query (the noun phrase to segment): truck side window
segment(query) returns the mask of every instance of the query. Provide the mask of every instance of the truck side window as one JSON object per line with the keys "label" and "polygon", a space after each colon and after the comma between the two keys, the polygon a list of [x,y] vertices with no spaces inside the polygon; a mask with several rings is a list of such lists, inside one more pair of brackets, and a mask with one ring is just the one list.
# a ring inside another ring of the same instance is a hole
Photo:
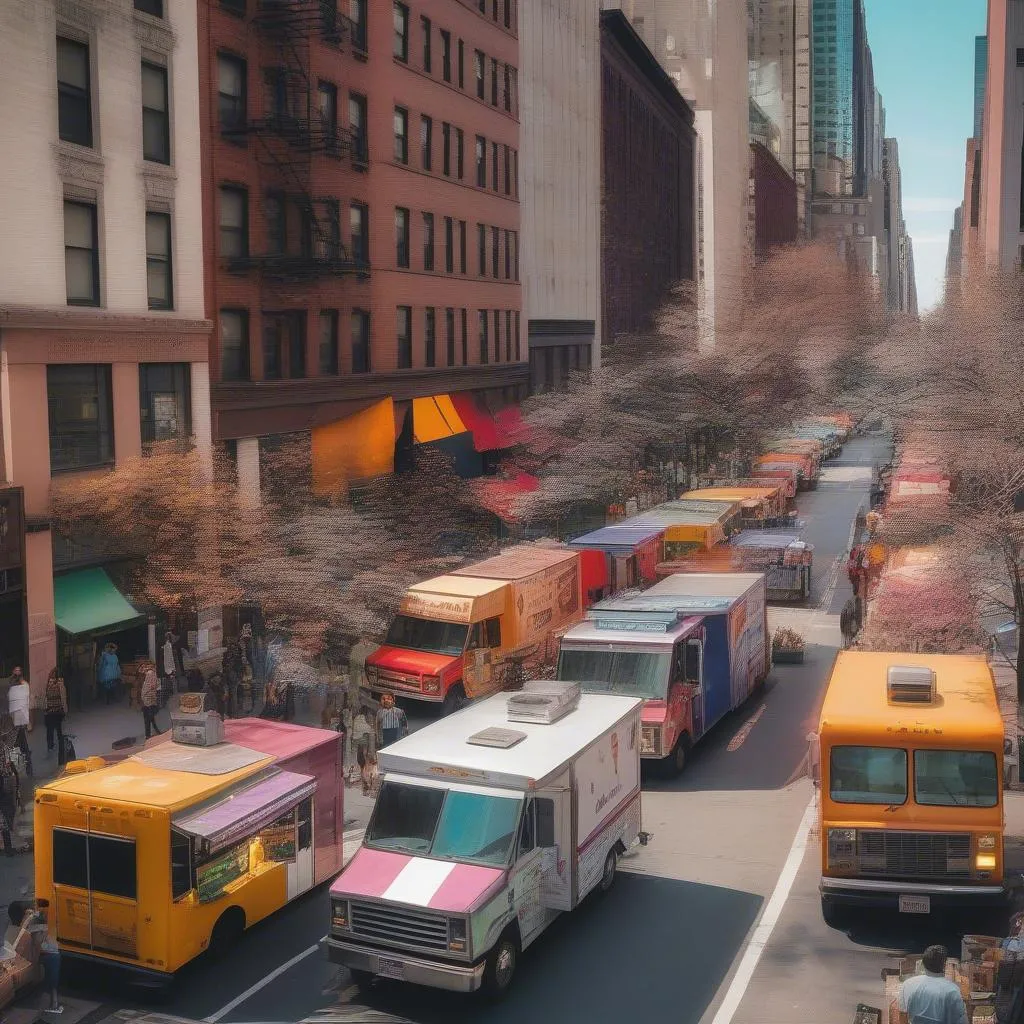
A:
{"label": "truck side window", "polygon": [[487,643],[486,646],[493,649],[501,647],[501,635],[500,618],[494,617],[485,621]]}
{"label": "truck side window", "polygon": [[701,650],[701,642],[691,640],[687,642],[685,653],[685,679],[687,682],[700,683]]}
{"label": "truck side window", "polygon": [[554,804],[553,798],[537,798],[535,802],[536,812],[536,826],[537,846],[543,848],[556,847]]}
{"label": "truck side window", "polygon": [[466,649],[467,651],[471,651],[479,649],[484,646],[483,641],[483,623],[476,623],[472,627]]}
{"label": "truck side window", "polygon": [[522,856],[536,848],[536,810],[535,801],[531,800],[527,805],[524,814],[520,833],[519,856]]}

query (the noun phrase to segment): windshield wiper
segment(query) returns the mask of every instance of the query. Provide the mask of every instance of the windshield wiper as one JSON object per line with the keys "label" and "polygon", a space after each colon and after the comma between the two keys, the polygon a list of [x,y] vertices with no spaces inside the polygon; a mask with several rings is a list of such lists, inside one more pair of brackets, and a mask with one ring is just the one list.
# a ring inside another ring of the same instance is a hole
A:
{"label": "windshield wiper", "polygon": [[966,803],[961,803],[950,789],[943,779],[940,776],[939,780],[940,784],[952,801],[955,806],[966,806]]}

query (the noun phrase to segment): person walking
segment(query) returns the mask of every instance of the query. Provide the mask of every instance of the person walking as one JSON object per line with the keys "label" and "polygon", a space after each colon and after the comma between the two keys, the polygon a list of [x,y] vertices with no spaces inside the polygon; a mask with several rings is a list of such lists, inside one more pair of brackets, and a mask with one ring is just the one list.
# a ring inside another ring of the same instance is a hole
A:
{"label": "person walking", "polygon": [[177,689],[177,666],[175,646],[175,638],[171,631],[165,631],[165,641],[162,648],[163,673],[170,693],[175,693]]}
{"label": "person walking", "polygon": [[856,610],[853,598],[850,598],[843,607],[840,617],[840,625],[843,641],[843,649],[850,648],[857,631],[856,614]]}
{"label": "person walking", "polygon": [[0,836],[3,840],[5,856],[12,858],[15,854],[13,835],[14,822],[18,811],[22,806],[22,800],[19,775],[7,751],[3,749],[0,753]]}
{"label": "person walking", "polygon": [[361,706],[353,719],[352,728],[352,741],[355,747],[355,755],[360,774],[363,795],[370,795],[372,766],[375,757],[374,750],[375,732],[365,706]]}
{"label": "person walking", "polygon": [[121,667],[117,654],[117,645],[109,641],[105,646],[99,660],[97,679],[104,694],[107,706],[111,704],[119,697],[119,690],[122,679]]}
{"label": "person walking", "polygon": [[924,951],[922,962],[925,973],[909,978],[900,985],[897,1002],[898,1024],[968,1024],[966,1007],[959,986],[944,976],[948,953],[942,945],[931,945]]}
{"label": "person walking", "polygon": [[146,670],[141,690],[140,700],[145,728],[145,737],[148,741],[154,731],[159,736],[162,732],[156,724],[156,715],[159,708],[160,692],[156,666],[150,662],[145,665]]}
{"label": "person walking", "polygon": [[376,716],[376,728],[379,747],[387,746],[408,734],[408,723],[406,714],[402,709],[396,706],[394,696],[388,693],[382,695],[381,707]]}
{"label": "person walking", "polygon": [[32,756],[28,738],[31,710],[31,690],[28,682],[24,677],[20,666],[15,666],[12,672],[12,680],[8,695],[9,710],[15,730],[15,742],[22,754],[27,775],[33,776]]}
{"label": "person walking", "polygon": [[56,745],[59,766],[65,764],[65,749],[63,729],[63,722],[68,710],[66,687],[63,679],[55,667],[49,674],[44,695],[44,717],[48,754],[53,754]]}

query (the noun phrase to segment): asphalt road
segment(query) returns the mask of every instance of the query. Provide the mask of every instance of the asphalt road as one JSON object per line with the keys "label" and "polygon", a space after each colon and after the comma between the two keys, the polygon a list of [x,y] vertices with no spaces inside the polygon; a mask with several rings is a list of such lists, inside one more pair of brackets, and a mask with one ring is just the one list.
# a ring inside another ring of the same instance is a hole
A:
{"label": "asphalt road", "polygon": [[[934,934],[927,926],[881,933],[866,926],[848,935],[830,930],[821,921],[816,889],[817,843],[812,838],[803,857],[792,850],[813,795],[803,773],[807,733],[811,731],[839,640],[838,613],[850,593],[844,563],[856,511],[867,502],[872,463],[888,457],[882,438],[855,438],[826,470],[819,490],[801,495],[798,504],[807,539],[816,546],[812,597],[805,608],[770,608],[770,626],[793,622],[809,640],[804,665],[775,667],[763,694],[722,722],[697,749],[681,780],[645,783],[643,821],[654,840],[628,857],[612,892],[563,917],[523,956],[515,987],[499,1007],[483,1006],[464,997],[381,982],[362,1003],[346,972],[331,965],[319,943],[328,925],[328,893],[318,890],[245,935],[231,955],[219,965],[198,962],[183,973],[162,1012],[213,1023],[296,1021],[318,1013],[326,1020],[367,1020],[370,1007],[390,1019],[437,1023],[470,1010],[480,1022],[643,1019],[650,1013],[681,1022],[779,1024],[847,1022],[857,1001],[879,1004],[881,970],[891,949],[921,949]],[[763,951],[758,963],[751,963],[751,936]],[[792,888],[772,897],[789,872]]]}

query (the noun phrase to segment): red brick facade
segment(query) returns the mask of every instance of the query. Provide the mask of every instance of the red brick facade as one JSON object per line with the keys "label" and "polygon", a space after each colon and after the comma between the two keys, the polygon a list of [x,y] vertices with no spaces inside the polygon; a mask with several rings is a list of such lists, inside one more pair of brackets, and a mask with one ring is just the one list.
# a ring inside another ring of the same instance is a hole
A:
{"label": "red brick facade", "polygon": [[766,147],[759,143],[751,143],[751,173],[754,189],[754,250],[757,257],[763,257],[775,246],[795,243],[798,235],[797,190],[795,181]]}

